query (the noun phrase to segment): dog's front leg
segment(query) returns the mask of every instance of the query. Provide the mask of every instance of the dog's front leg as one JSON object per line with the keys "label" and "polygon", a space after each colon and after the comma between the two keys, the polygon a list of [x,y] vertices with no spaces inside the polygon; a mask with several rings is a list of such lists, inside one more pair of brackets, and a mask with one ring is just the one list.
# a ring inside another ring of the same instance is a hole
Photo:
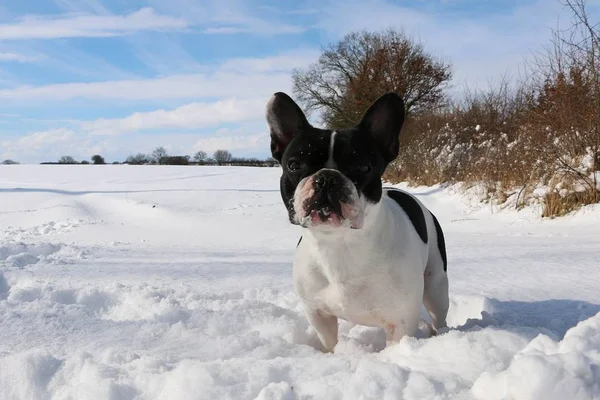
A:
{"label": "dog's front leg", "polygon": [[322,312],[318,310],[307,309],[306,312],[307,319],[316,331],[319,338],[323,346],[323,352],[333,352],[334,349],[338,341],[338,318]]}
{"label": "dog's front leg", "polygon": [[407,318],[406,317],[396,322],[389,322],[385,324],[384,328],[386,332],[386,347],[396,344],[405,336],[413,337],[417,333],[419,320],[419,316],[418,314],[415,316],[411,316]]}

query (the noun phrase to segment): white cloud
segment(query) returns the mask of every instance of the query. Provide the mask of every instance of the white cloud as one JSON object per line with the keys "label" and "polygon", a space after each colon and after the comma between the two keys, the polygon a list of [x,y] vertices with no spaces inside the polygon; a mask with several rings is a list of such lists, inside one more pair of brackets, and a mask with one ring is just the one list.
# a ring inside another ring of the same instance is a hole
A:
{"label": "white cloud", "polygon": [[8,52],[0,52],[0,62],[22,62],[20,63],[33,62],[37,61],[41,58],[37,56],[32,56],[23,54]]}
{"label": "white cloud", "polygon": [[[164,146],[174,154],[192,154],[199,149],[210,152],[223,148],[230,150],[237,156],[257,155],[267,156],[269,147],[269,138],[264,117],[264,112],[267,100],[260,98],[240,99],[231,98],[210,102],[195,102],[169,110],[158,110],[147,112],[137,112],[123,118],[82,121],[63,121],[65,126],[37,132],[8,140],[0,141],[0,158],[12,157],[22,162],[54,161],[64,155],[70,155],[79,160],[88,159],[93,154],[99,153],[112,160],[123,160],[130,154],[140,152],[149,152],[157,146]],[[123,134],[117,138],[109,135]],[[193,129],[189,134],[184,132]],[[54,125],[61,122],[57,120]]]}
{"label": "white cloud", "polygon": [[[0,108],[20,102],[25,105],[63,104],[70,101],[91,100],[102,113],[102,101],[130,101],[127,106],[133,106],[134,102],[151,101],[158,110],[125,114],[120,118],[51,123],[52,131],[36,133],[10,142],[12,154],[46,160],[66,154],[86,158],[91,150],[119,159],[131,152],[146,152],[159,145],[167,146],[177,153],[191,152],[192,148],[211,152],[221,147],[241,153],[251,148],[268,153],[268,134],[249,134],[262,130],[264,104],[274,91],[291,91],[291,69],[305,67],[318,59],[319,49],[302,49],[262,58],[234,58],[217,65],[201,65],[177,35],[128,35],[125,39],[140,60],[162,75],[154,78],[140,78],[109,71],[112,80],[10,87],[0,90]],[[472,13],[425,11],[387,0],[325,0],[316,12],[307,11],[307,16],[314,20],[324,43],[337,41],[344,33],[361,29],[376,30],[392,26],[401,28],[424,42],[426,50],[454,64],[455,85],[480,86],[510,70],[515,74],[525,55],[549,43],[551,28],[555,27],[558,14],[562,23],[569,21],[564,11],[556,1],[534,0],[477,17]],[[262,11],[236,0],[203,1],[189,0],[148,0],[153,7],[125,15],[112,15],[96,0],[59,0],[67,5],[69,13],[56,18],[27,18],[12,24],[0,25],[0,38],[43,38],[126,35],[141,30],[184,30],[193,27],[199,32],[215,34],[256,33],[298,33],[305,29],[290,24],[281,16],[282,10]],[[102,58],[78,60],[86,55],[85,51],[75,54],[65,46],[54,50],[70,55],[58,69],[65,69],[67,64],[84,70],[97,68]],[[209,137],[181,133],[187,129],[201,129],[215,128]],[[8,52],[28,54],[28,49],[1,48]],[[107,75],[88,75],[85,79],[96,79]],[[37,144],[37,150],[30,152],[26,146]],[[232,123],[243,127],[224,127],[219,125]],[[277,13],[281,18],[271,18],[269,12]],[[4,110],[22,112],[19,107]],[[102,135],[123,134],[117,138]],[[49,55],[45,63],[53,62]]]}
{"label": "white cloud", "polygon": [[59,157],[73,153],[85,152],[86,148],[85,141],[81,142],[81,136],[78,137],[75,132],[67,128],[61,128],[37,132],[20,137],[0,141],[0,159],[10,158],[20,162],[25,162],[32,161],[36,162],[45,161],[56,161]]}
{"label": "white cloud", "polygon": [[53,18],[37,16],[28,16],[16,23],[8,24],[0,24],[0,40],[35,39],[49,39],[79,37],[106,37],[124,35],[139,31],[181,30],[187,28],[189,24],[185,19],[157,14],[152,8],[143,8],[137,11],[124,15],[69,14]]}
{"label": "white cloud", "polygon": [[225,35],[232,34],[255,34],[260,35],[297,34],[306,31],[307,27],[284,22],[279,13],[268,12],[269,10],[259,6],[257,2],[242,0],[199,1],[195,0],[148,0],[153,7],[171,15],[178,15],[194,22],[200,29],[200,33]]}
{"label": "white cloud", "polygon": [[50,145],[58,143],[71,141],[75,137],[74,132],[66,128],[60,128],[47,131],[38,132],[22,137],[18,139],[18,144],[25,148],[31,148],[38,149],[48,145]]}
{"label": "white cloud", "polygon": [[197,141],[192,147],[195,152],[201,150],[209,153],[219,149],[225,149],[230,151],[241,150],[247,151],[256,150],[267,150],[269,147],[269,136],[266,132],[260,134],[233,136],[219,136],[204,138]]}
{"label": "white cloud", "polygon": [[242,74],[230,72],[211,74],[184,74],[152,79],[142,79],[100,82],[55,84],[40,86],[23,86],[13,89],[0,90],[0,100],[28,100],[41,102],[50,100],[55,101],[62,101],[80,98],[88,98],[96,100],[108,99],[131,100],[149,100],[230,96],[234,95],[245,96],[265,92],[265,87],[274,87],[289,86],[290,77],[288,73],[277,73],[273,74],[261,73]]}
{"label": "white cloud", "polygon": [[[22,87],[14,89],[0,90],[0,103],[8,101],[12,104],[20,100],[28,104],[66,101],[78,98],[83,98],[95,100],[110,99],[153,100],[194,98],[193,102],[176,107],[133,113],[120,118],[81,120],[45,121],[53,130],[32,134],[3,143],[2,151],[21,162],[35,162],[56,160],[64,155],[70,155],[78,159],[88,159],[93,153],[99,153],[112,160],[122,160],[132,153],[150,151],[159,145],[172,149],[173,154],[194,154],[191,150],[196,148],[211,152],[219,148],[227,148],[237,156],[255,155],[266,156],[269,148],[268,135],[264,118],[264,108],[273,91],[289,91],[291,86],[290,71],[296,67],[302,67],[315,60],[316,52],[309,50],[298,50],[263,58],[245,58],[231,59],[215,67],[202,66],[203,73],[175,75],[153,79],[124,80],[83,84],[70,84]],[[193,134],[182,131],[194,129]],[[104,135],[123,134],[117,137]]]}
{"label": "white cloud", "polygon": [[[435,6],[428,7],[427,11],[383,0],[370,0],[366,1],[354,0],[330,0],[322,5],[322,12],[315,14],[318,19],[318,27],[328,36],[328,40],[336,40],[345,34],[354,31],[365,29],[372,31],[392,27],[403,30],[423,42],[427,51],[453,64],[455,75],[453,82],[458,88],[487,86],[491,80],[496,80],[507,72],[517,78],[526,60],[533,52],[542,50],[542,46],[549,45],[551,29],[556,28],[558,23],[563,27],[569,24],[570,18],[568,11],[558,1],[540,0],[527,1],[488,12],[433,11]],[[591,15],[597,20],[598,12],[597,2],[589,2]],[[465,2],[465,8],[470,6]]]}
{"label": "white cloud", "polygon": [[[175,133],[150,135],[141,133],[120,136],[118,140],[108,139],[104,136],[92,136],[74,131],[64,130],[64,137],[58,132],[52,133],[38,132],[22,142],[20,138],[15,138],[11,140],[0,141],[0,161],[9,158],[22,163],[36,163],[48,161],[57,161],[61,156],[69,155],[78,160],[89,160],[92,155],[101,154],[109,161],[124,161],[128,155],[139,153],[149,153],[158,146],[164,146],[172,155],[192,155],[200,149],[210,154],[218,149],[227,149],[238,157],[255,156],[262,158],[269,156],[269,136],[267,132],[246,134],[241,133],[218,136],[213,135],[202,137],[197,134],[185,134]],[[246,126],[245,132],[260,132],[252,123]]]}
{"label": "white cloud", "polygon": [[289,73],[295,68],[302,68],[312,63],[317,61],[320,53],[317,49],[298,49],[280,54],[262,58],[231,58],[222,63],[219,69],[225,71],[235,71],[239,73],[258,72],[284,72]]}
{"label": "white cloud", "polygon": [[65,131],[63,136],[59,131],[54,135],[49,131],[27,136],[27,139],[23,138],[3,142],[0,148],[0,159],[10,158],[22,163],[33,163],[57,161],[60,157],[68,155],[72,156],[77,160],[89,160],[92,155],[97,154],[106,154],[107,150],[114,148],[113,145],[102,140],[98,140],[71,132]]}
{"label": "white cloud", "polygon": [[99,99],[141,100],[177,99],[211,97],[215,98],[269,96],[275,91],[285,91],[291,88],[291,70],[296,67],[303,67],[315,60],[316,52],[308,50],[298,50],[271,57],[259,58],[244,58],[229,60],[220,65],[212,67],[205,66],[201,69],[213,71],[203,73],[175,75],[150,79],[135,79],[99,82],[54,84],[38,86],[21,86],[16,88],[0,90],[0,101],[5,100],[13,101],[26,100],[30,102],[63,101],[81,98]]}
{"label": "white cloud", "polygon": [[263,117],[265,104],[265,99],[238,100],[234,98],[219,101],[212,103],[190,103],[172,110],[159,110],[148,112],[138,112],[124,118],[116,119],[100,119],[93,121],[85,121],[81,123],[82,130],[94,135],[113,135],[122,133],[160,129],[189,129],[193,128],[200,129],[227,123],[246,121]]}
{"label": "white cloud", "polygon": [[261,23],[255,23],[247,25],[235,26],[212,27],[202,30],[202,33],[207,34],[238,34],[247,33],[262,34],[266,35],[271,34],[295,34],[304,32],[307,29],[299,26],[280,24],[265,23],[261,21]]}

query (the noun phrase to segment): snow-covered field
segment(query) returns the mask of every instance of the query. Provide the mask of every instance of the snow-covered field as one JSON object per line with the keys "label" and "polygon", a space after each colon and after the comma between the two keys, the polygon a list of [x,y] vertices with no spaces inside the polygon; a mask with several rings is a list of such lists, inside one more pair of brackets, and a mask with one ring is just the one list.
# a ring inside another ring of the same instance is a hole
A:
{"label": "snow-covered field", "polygon": [[0,399],[350,399],[600,399],[600,207],[588,207],[577,214],[553,221],[540,221],[538,210],[498,211],[459,194],[437,188],[411,188],[437,214],[447,238],[451,292],[450,329],[439,336],[426,339],[407,338],[397,345],[386,349],[383,331],[341,323],[341,340],[334,354],[323,354],[313,348],[317,339],[302,314],[292,289],[291,260],[301,230],[289,224],[278,193],[279,169],[210,167],[100,166],[1,166],[0,171]]}

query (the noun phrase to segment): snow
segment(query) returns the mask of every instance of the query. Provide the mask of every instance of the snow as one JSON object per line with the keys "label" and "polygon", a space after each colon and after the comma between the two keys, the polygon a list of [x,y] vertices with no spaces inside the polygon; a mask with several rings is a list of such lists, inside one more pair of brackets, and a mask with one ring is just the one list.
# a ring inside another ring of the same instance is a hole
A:
{"label": "snow", "polygon": [[304,317],[292,288],[291,261],[301,230],[289,224],[278,190],[278,168],[119,166],[22,166],[0,166],[0,399],[400,399],[600,399],[600,248],[598,244],[600,208],[592,205],[561,219],[540,220],[538,210],[495,210],[468,194],[439,187],[409,188],[437,214],[447,237],[451,300],[448,330],[433,338],[408,338],[386,349],[383,331],[342,322],[336,354],[323,354],[315,350],[317,338]]}
{"label": "snow", "polygon": [[536,189],[533,190],[533,194],[535,197],[542,198],[546,197],[551,191],[551,189],[547,186],[543,185],[541,185],[536,188]]}

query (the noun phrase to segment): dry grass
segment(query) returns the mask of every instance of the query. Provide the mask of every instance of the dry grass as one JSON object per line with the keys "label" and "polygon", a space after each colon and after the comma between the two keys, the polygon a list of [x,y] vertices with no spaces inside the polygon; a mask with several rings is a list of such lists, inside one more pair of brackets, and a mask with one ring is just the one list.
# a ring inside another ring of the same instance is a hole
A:
{"label": "dry grass", "polygon": [[[407,121],[402,133],[400,157],[387,168],[384,178],[391,182],[407,182],[412,185],[465,182],[469,185],[484,184],[488,200],[503,203],[517,190],[516,207],[524,206],[535,188],[541,185],[564,190],[562,195],[551,195],[545,203],[544,216],[556,216],[600,200],[593,188],[597,187],[593,171],[600,169],[599,153],[594,145],[597,133],[589,126],[580,126],[588,120],[582,117],[575,106],[571,106],[568,122],[565,114],[548,113],[542,110],[539,102],[531,103],[529,91],[523,89],[513,92],[503,88],[471,96],[466,101],[449,109],[415,117]],[[583,195],[577,186],[586,188],[591,194]],[[569,105],[569,100],[562,98],[557,100]]]}
{"label": "dry grass", "polygon": [[555,32],[549,52],[538,57],[531,66],[526,82],[510,82],[506,80],[488,90],[465,94],[459,103],[409,117],[401,133],[401,155],[386,171],[385,179],[394,182],[404,181],[414,185],[426,185],[463,182],[467,186],[484,185],[487,200],[503,203],[516,196],[516,208],[522,207],[535,197],[536,188],[545,188],[549,193],[544,200],[544,217],[563,215],[584,205],[600,202],[600,174],[594,172],[600,170],[600,42],[598,26],[589,21],[584,0],[565,0],[566,7],[573,11],[574,24],[571,30]]}
{"label": "dry grass", "polygon": [[555,191],[550,193],[544,197],[543,210],[543,217],[551,218],[563,216],[585,205],[594,204],[598,202],[597,191],[586,190],[582,192],[572,192],[563,196],[558,192]]}

